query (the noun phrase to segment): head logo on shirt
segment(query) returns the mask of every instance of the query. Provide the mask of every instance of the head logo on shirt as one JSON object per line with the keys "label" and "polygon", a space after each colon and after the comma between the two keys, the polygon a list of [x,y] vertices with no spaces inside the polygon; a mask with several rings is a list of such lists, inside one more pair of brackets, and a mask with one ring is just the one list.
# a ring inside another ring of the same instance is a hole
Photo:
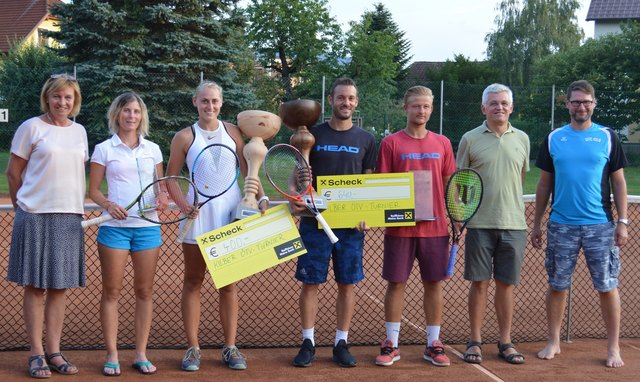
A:
{"label": "head logo on shirt", "polygon": [[357,154],[359,153],[360,149],[359,147],[350,146],[346,146],[342,145],[343,146],[333,145],[317,145],[316,147],[316,151],[321,152],[319,151],[334,152],[344,152],[348,153]]}
{"label": "head logo on shirt", "polygon": [[430,153],[424,152],[426,153],[413,153],[401,154],[401,158],[403,161],[406,160],[416,160],[435,159],[440,159],[442,155],[438,152],[434,152]]}

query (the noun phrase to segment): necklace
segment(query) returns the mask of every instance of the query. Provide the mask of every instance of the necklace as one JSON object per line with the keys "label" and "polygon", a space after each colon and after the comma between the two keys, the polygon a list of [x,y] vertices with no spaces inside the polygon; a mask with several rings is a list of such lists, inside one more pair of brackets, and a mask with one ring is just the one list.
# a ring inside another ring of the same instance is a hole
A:
{"label": "necklace", "polygon": [[50,124],[55,125],[56,125],[50,116],[49,112],[47,112],[46,115],[46,117],[50,123]]}

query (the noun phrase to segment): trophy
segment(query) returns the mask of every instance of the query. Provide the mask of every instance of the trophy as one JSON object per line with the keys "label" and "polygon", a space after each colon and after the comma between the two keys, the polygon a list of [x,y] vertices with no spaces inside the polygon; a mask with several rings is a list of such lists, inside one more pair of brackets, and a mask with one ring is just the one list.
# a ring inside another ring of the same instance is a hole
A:
{"label": "trophy", "polygon": [[[312,148],[315,142],[315,138],[307,129],[315,124],[320,116],[321,112],[321,106],[318,102],[311,100],[298,99],[281,103],[279,110],[279,114],[284,124],[294,131],[290,139],[290,144],[298,149],[310,165],[309,156]],[[310,195],[305,198],[312,198],[316,207],[321,211],[327,209],[327,202],[325,198],[316,194],[315,191]],[[309,205],[312,201],[309,199],[304,201]],[[302,214],[307,215],[307,211]]]}
{"label": "trophy", "polygon": [[239,128],[250,140],[245,146],[243,150],[243,155],[246,160],[248,168],[244,186],[244,195],[236,209],[235,219],[241,219],[259,212],[256,196],[259,190],[260,182],[258,174],[267,151],[264,141],[274,137],[279,131],[281,124],[281,120],[279,116],[265,111],[255,110],[248,110],[239,113],[237,116],[237,123]]}

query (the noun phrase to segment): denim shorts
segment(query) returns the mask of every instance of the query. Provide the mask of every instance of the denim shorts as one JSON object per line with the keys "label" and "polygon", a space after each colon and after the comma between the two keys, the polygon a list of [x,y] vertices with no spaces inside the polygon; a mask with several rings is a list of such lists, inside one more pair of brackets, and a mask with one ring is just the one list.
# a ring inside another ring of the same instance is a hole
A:
{"label": "denim shorts", "polygon": [[140,251],[158,247],[162,244],[160,225],[145,227],[123,227],[101,226],[99,229],[97,239],[98,243],[112,248],[128,250],[132,252]]}
{"label": "denim shorts", "polygon": [[618,278],[620,270],[620,258],[619,249],[614,243],[614,234],[615,226],[613,222],[591,225],[567,225],[549,221],[547,225],[547,239],[548,245],[546,251],[545,265],[549,278],[549,284],[552,289],[560,291],[567,290],[571,283],[571,278],[576,266],[577,258],[580,248],[582,248],[594,287],[599,292],[606,292],[618,287]]}
{"label": "denim shorts", "polygon": [[354,284],[364,279],[363,262],[363,247],[365,234],[355,229],[333,229],[334,234],[340,239],[333,245],[323,230],[318,228],[316,219],[302,218],[300,224],[299,231],[308,253],[297,257],[297,269],[295,277],[300,281],[306,284],[320,284],[326,282],[328,273],[330,260],[332,260],[335,281],[342,284]]}

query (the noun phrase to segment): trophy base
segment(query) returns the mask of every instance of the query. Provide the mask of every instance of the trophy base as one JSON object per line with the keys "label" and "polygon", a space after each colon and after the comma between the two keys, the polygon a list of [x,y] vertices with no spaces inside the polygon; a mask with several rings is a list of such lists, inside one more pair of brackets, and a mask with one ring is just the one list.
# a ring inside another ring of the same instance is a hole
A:
{"label": "trophy base", "polygon": [[261,213],[259,209],[250,208],[245,206],[239,205],[238,205],[236,209],[235,216],[234,220],[240,220],[247,217],[251,216],[257,213]]}
{"label": "trophy base", "polygon": [[[319,212],[322,212],[327,209],[327,199],[324,197],[316,194],[312,195],[306,195],[303,199],[306,205],[310,206],[315,205]],[[314,217],[314,214],[309,211],[305,209],[304,211],[299,213],[298,216]],[[312,202],[312,196],[313,198],[313,205]]]}

